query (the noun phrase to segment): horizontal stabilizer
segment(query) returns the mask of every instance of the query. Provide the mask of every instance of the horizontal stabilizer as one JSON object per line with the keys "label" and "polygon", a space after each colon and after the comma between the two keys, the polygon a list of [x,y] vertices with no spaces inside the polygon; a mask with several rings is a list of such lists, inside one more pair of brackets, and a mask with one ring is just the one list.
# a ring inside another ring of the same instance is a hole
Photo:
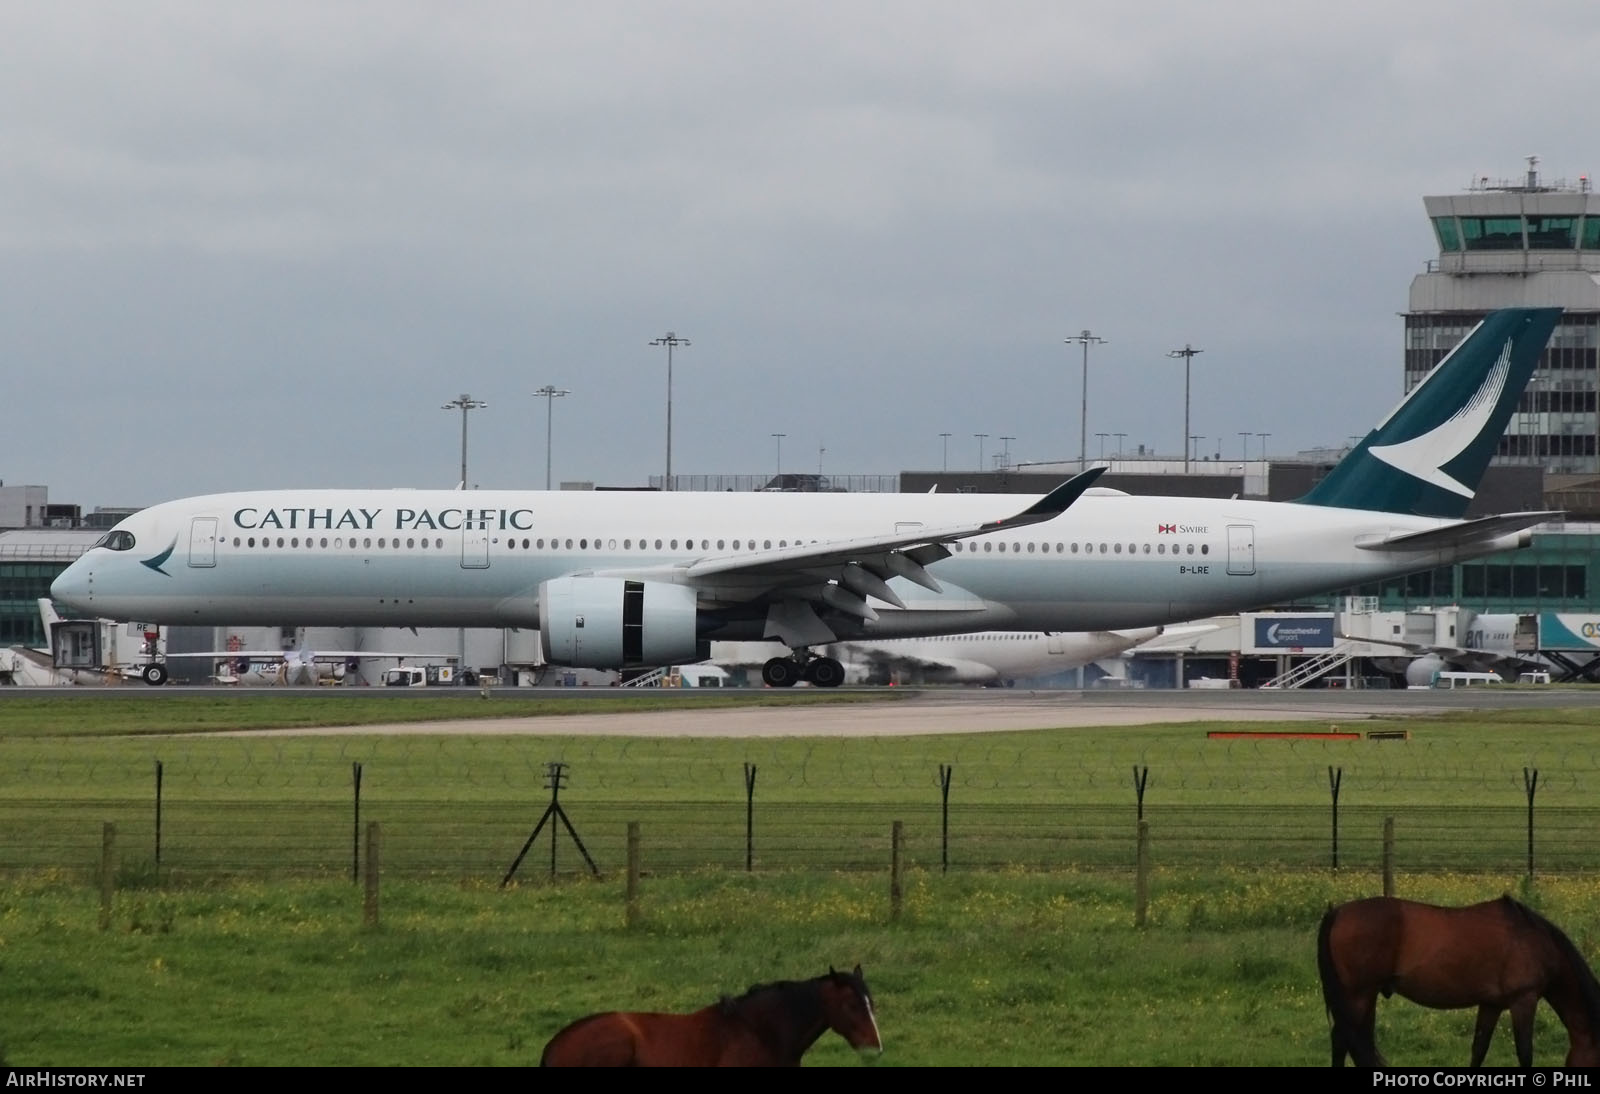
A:
{"label": "horizontal stabilizer", "polygon": [[1367,550],[1390,551],[1412,551],[1439,550],[1491,539],[1563,517],[1565,513],[1561,511],[1543,511],[1507,514],[1487,517],[1418,532],[1405,533],[1367,541],[1358,541],[1356,546]]}

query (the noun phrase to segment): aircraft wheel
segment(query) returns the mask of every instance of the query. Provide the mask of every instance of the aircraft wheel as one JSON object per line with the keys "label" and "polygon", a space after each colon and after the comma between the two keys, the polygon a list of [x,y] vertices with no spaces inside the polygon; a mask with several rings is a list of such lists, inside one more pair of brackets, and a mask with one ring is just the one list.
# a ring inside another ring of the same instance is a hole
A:
{"label": "aircraft wheel", "polygon": [[161,686],[168,680],[168,672],[164,665],[158,664],[148,664],[141,670],[141,677],[148,686]]}
{"label": "aircraft wheel", "polygon": [[799,677],[798,667],[792,659],[785,657],[777,657],[769,660],[762,667],[762,678],[765,684],[772,687],[792,687]]}
{"label": "aircraft wheel", "polygon": [[834,658],[822,657],[812,661],[806,668],[804,677],[818,687],[838,687],[844,680],[844,671],[842,665]]}

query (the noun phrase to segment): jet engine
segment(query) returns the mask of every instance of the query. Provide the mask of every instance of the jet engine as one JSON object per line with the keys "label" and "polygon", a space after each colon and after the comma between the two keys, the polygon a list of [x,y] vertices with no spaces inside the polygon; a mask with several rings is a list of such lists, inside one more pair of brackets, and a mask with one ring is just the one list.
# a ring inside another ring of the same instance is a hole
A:
{"label": "jet engine", "polygon": [[563,666],[608,669],[693,663],[710,657],[709,643],[697,635],[697,597],[694,589],[670,583],[637,581],[621,578],[574,576],[550,580],[541,585],[539,596],[539,624],[542,653],[547,662]]}

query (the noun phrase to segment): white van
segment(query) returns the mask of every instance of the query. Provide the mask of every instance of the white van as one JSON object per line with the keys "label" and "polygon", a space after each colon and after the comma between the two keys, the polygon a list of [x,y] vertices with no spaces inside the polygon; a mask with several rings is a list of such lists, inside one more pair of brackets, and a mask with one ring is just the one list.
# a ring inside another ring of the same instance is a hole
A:
{"label": "white van", "polygon": [[1441,671],[1436,675],[1435,687],[1446,688],[1466,687],[1480,685],[1498,685],[1504,682],[1497,673],[1487,672]]}

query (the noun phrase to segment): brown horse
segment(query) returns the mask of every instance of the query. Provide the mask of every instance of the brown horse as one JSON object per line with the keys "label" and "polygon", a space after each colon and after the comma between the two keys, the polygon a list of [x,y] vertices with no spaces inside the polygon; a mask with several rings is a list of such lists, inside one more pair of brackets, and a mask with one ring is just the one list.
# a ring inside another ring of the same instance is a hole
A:
{"label": "brown horse", "polygon": [[803,1054],[831,1027],[854,1048],[883,1050],[869,990],[858,964],[850,974],[830,969],[827,975],[804,981],[780,981],[751,987],[746,993],[687,1014],[639,1012],[605,1012],[579,1019],[558,1032],[545,1047],[540,1066],[799,1066]]}
{"label": "brown horse", "polygon": [[1478,1008],[1470,1066],[1481,1066],[1500,1015],[1509,1009],[1520,1066],[1533,1067],[1532,1034],[1538,1000],[1547,1000],[1569,1034],[1568,1066],[1600,1066],[1600,983],[1573,943],[1559,928],[1526,906],[1505,895],[1497,900],[1461,907],[1443,907],[1387,897],[1361,899],[1330,908],[1320,923],[1317,952],[1324,999],[1332,1024],[1332,1065],[1342,1067],[1347,1053],[1358,1066],[1386,1066],[1373,1038],[1377,996],[1395,994],[1436,1009]]}

